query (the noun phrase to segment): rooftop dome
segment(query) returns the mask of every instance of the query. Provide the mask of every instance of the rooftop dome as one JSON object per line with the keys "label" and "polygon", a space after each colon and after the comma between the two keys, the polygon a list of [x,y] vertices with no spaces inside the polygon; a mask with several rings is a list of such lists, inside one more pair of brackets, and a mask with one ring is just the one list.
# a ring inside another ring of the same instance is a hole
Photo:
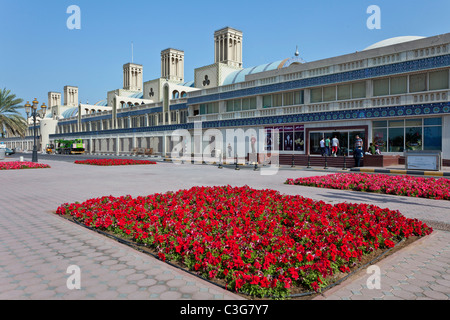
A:
{"label": "rooftop dome", "polygon": [[78,107],[71,107],[73,108],[66,109],[66,110],[62,112],[61,116],[65,119],[73,117],[78,115]]}
{"label": "rooftop dome", "polygon": [[136,93],[132,93],[128,95],[127,96],[131,98],[142,99],[143,99],[143,94],[142,92],[138,92]]}
{"label": "rooftop dome", "polygon": [[96,103],[95,102],[95,106],[107,106],[107,100],[102,100]]}
{"label": "rooftop dome", "polygon": [[245,76],[248,75],[268,71],[285,68],[293,64],[301,64],[306,62],[303,59],[296,55],[295,57],[289,58],[282,60],[253,67],[243,69],[233,72],[226,77],[222,85],[227,85],[245,81]]}
{"label": "rooftop dome", "polygon": [[383,47],[394,45],[407,42],[418,40],[425,38],[426,37],[416,36],[402,36],[400,37],[395,37],[387,39],[384,40],[376,43],[364,49],[363,51],[380,48]]}
{"label": "rooftop dome", "polygon": [[189,81],[187,82],[186,82],[178,84],[178,85],[182,86],[191,87],[195,87],[195,82],[193,81]]}

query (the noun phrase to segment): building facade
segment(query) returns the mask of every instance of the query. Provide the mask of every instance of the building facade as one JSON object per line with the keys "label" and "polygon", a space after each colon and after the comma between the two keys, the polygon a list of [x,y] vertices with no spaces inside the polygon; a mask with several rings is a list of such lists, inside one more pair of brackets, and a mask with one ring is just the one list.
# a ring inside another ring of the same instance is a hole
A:
{"label": "building facade", "polygon": [[[441,150],[443,159],[450,159],[450,34],[427,37],[399,37],[386,40],[354,53],[306,63],[297,52],[292,56],[262,65],[244,68],[242,59],[243,35],[241,31],[227,27],[214,32],[214,63],[195,69],[195,79],[187,82],[184,78],[184,51],[171,48],[161,51],[161,78],[143,82],[143,66],[132,63],[123,65],[124,79],[123,88],[108,92],[105,100],[92,105],[77,103],[78,89],[70,85],[64,88],[64,105],[61,105],[61,93],[49,91],[49,113],[41,118],[37,129],[40,137],[41,149],[56,139],[84,138],[88,153],[129,154],[140,148],[152,149],[153,153],[164,155],[209,153],[212,149],[221,150],[224,156],[246,157],[252,150],[254,137],[258,142],[258,152],[278,149],[280,154],[319,155],[321,137],[339,137],[341,155],[351,156],[357,134],[363,139],[365,149],[371,143],[377,144],[384,155],[402,155],[409,150]],[[32,150],[32,125],[27,138],[9,137],[4,139],[7,146],[24,150]]]}

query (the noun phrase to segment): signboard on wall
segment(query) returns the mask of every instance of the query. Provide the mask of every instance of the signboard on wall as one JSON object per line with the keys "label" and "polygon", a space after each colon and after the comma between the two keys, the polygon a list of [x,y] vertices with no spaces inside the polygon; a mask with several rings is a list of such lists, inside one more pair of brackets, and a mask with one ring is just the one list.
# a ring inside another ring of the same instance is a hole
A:
{"label": "signboard on wall", "polygon": [[441,171],[441,151],[406,151],[405,154],[405,166],[407,170],[422,170]]}

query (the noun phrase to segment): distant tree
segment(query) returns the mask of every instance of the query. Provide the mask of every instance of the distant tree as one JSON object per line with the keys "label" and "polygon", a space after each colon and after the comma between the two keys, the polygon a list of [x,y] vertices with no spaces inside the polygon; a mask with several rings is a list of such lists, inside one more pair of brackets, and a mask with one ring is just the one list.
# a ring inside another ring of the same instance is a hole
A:
{"label": "distant tree", "polygon": [[0,88],[0,129],[1,137],[5,137],[5,134],[12,135],[18,135],[24,137],[26,133],[27,127],[27,122],[25,118],[20,114],[19,109],[23,108],[22,103],[24,99],[17,98],[15,94],[11,94],[11,91],[4,88],[2,91]]}

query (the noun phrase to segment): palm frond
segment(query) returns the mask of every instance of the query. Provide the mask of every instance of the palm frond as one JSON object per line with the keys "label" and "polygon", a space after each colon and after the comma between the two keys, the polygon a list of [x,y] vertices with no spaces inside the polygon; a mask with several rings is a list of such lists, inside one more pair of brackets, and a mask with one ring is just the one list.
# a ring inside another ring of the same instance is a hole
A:
{"label": "palm frond", "polygon": [[4,134],[25,136],[27,128],[27,123],[25,118],[21,115],[19,110],[24,106],[20,105],[23,101],[23,99],[17,98],[15,94],[11,94],[11,91],[5,88],[0,91],[0,133]]}

